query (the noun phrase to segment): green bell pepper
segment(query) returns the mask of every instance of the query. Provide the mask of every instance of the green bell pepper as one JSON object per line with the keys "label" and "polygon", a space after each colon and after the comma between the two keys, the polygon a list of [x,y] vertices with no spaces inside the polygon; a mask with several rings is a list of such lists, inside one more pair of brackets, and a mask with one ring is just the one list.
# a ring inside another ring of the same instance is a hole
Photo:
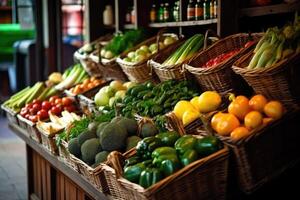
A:
{"label": "green bell pepper", "polygon": [[223,147],[222,143],[216,137],[212,136],[207,136],[200,139],[198,139],[195,145],[195,149],[198,153],[200,157],[204,157],[209,155],[217,151]]}
{"label": "green bell pepper", "polygon": [[159,147],[163,146],[162,141],[160,139],[153,136],[154,137],[147,137],[142,140],[139,142],[138,143],[136,147],[137,155],[144,160],[150,159],[152,151]]}
{"label": "green bell pepper", "polygon": [[146,169],[146,167],[144,163],[137,163],[137,164],[127,167],[124,169],[124,175],[123,175],[125,179],[129,180],[131,182],[138,183],[139,181],[140,176],[142,172],[142,171]]}
{"label": "green bell pepper", "polygon": [[192,149],[189,149],[185,151],[183,155],[180,156],[180,160],[182,165],[185,166],[186,166],[195,161],[198,159],[198,155],[197,151]]}
{"label": "green bell pepper", "polygon": [[180,155],[184,154],[188,149],[194,149],[195,145],[197,141],[198,140],[194,137],[190,135],[186,135],[178,139],[175,143],[175,148]]}
{"label": "green bell pepper", "polygon": [[163,132],[156,135],[155,137],[160,138],[163,144],[163,145],[168,146],[174,146],[174,145],[176,141],[180,136],[177,132],[173,131],[169,131],[167,132]]}
{"label": "green bell pepper", "polygon": [[178,160],[178,158],[174,160],[167,159],[162,161],[160,167],[161,170],[165,176],[168,176],[174,173],[180,169],[181,167],[180,162]]}
{"label": "green bell pepper", "polygon": [[162,155],[167,155],[171,154],[176,155],[176,150],[174,148],[170,147],[160,147],[158,148],[157,148],[153,151],[151,156],[153,159],[158,157]]}
{"label": "green bell pepper", "polygon": [[163,179],[163,175],[160,169],[156,168],[147,168],[141,172],[139,179],[139,185],[140,185],[145,188],[147,188]]}
{"label": "green bell pepper", "polygon": [[140,162],[141,161],[139,157],[138,156],[134,156],[125,160],[125,164],[124,168],[126,168],[126,167],[134,165]]}

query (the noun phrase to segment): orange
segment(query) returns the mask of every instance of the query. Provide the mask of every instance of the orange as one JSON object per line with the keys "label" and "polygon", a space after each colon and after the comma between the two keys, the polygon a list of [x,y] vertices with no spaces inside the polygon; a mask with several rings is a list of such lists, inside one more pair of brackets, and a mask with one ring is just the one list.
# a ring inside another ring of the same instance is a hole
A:
{"label": "orange", "polygon": [[217,125],[222,117],[223,117],[224,113],[220,112],[217,113],[213,116],[211,120],[211,125],[212,127],[216,132],[217,128],[216,130]]}
{"label": "orange", "polygon": [[218,124],[217,122],[216,130],[218,134],[223,135],[225,136],[230,134],[235,128],[239,127],[240,123],[236,116],[232,114],[226,113],[227,114],[222,114],[224,115],[220,118]]}
{"label": "orange", "polygon": [[246,114],[250,111],[249,102],[248,98],[244,96],[237,96],[230,104],[228,108],[228,112],[235,115],[237,117],[241,120],[243,120]]}
{"label": "orange", "polygon": [[253,111],[249,112],[245,117],[244,122],[246,128],[250,129],[254,129],[260,126],[261,124],[262,126],[263,121],[263,117],[261,113],[257,111]]}
{"label": "orange", "polygon": [[264,108],[264,107],[267,103],[267,99],[262,95],[258,94],[260,95],[256,95],[251,98],[249,102],[249,105],[252,110],[257,110],[255,111],[263,112]]}
{"label": "orange", "polygon": [[250,134],[249,130],[245,127],[238,127],[232,131],[230,135],[230,137],[234,140],[238,140],[249,135],[250,135]]}
{"label": "orange", "polygon": [[282,117],[284,108],[283,108],[282,104],[278,101],[271,101],[265,105],[264,108],[264,112],[267,116],[272,118],[276,120],[277,119],[281,118]]}

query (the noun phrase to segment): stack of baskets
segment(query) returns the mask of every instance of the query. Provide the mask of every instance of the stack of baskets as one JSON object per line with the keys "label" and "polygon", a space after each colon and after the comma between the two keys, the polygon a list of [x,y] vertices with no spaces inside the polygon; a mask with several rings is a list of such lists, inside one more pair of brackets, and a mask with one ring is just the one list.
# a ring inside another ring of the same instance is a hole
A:
{"label": "stack of baskets", "polygon": [[[161,32],[159,32],[159,34],[143,42],[131,49],[121,54],[117,61],[128,78],[131,81],[141,83],[139,82],[144,82],[150,80],[154,82],[158,82],[157,76],[153,71],[152,73],[152,69],[149,65],[148,67],[147,61],[151,59],[160,53],[160,49],[158,52],[153,54],[142,62],[136,64],[134,63],[130,63],[123,60],[123,59],[127,54],[128,52],[138,50],[141,46],[146,45],[150,46],[149,45],[156,42],[159,49],[159,43],[159,42],[163,40],[164,38],[168,36],[173,38],[177,40],[178,42],[179,38],[176,34],[167,33],[161,34]],[[171,46],[174,45],[173,43]],[[175,44],[177,43],[176,41]]]}

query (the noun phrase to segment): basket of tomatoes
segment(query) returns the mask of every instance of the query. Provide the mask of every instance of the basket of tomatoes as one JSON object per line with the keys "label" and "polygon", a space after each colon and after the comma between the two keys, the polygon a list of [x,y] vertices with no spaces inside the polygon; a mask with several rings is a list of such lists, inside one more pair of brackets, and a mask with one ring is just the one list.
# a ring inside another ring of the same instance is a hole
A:
{"label": "basket of tomatoes", "polygon": [[246,193],[252,193],[266,183],[281,173],[282,171],[291,166],[297,161],[300,155],[297,147],[300,136],[296,131],[297,123],[300,119],[300,115],[299,111],[287,114],[281,102],[274,100],[269,100],[262,95],[258,94],[249,99],[244,96],[231,97],[232,101],[227,108],[221,112],[215,112],[209,120],[203,122],[209,131],[220,139],[229,146],[234,154],[234,160],[235,164],[233,169],[237,175],[238,182],[241,189]]}

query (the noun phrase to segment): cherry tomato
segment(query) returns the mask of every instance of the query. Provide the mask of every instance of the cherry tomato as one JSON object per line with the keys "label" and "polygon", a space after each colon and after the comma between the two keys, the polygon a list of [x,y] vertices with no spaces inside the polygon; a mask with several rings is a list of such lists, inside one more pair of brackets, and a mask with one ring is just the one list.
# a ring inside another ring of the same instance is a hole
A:
{"label": "cherry tomato", "polygon": [[76,111],[76,107],[74,105],[70,105],[65,107],[64,106],[64,110],[69,111],[67,112],[72,112]]}
{"label": "cherry tomato", "polygon": [[62,105],[64,106],[68,106],[72,104],[73,102],[73,100],[72,99],[67,97],[63,97],[62,100]]}
{"label": "cherry tomato", "polygon": [[51,108],[50,111],[51,113],[56,115],[60,115],[60,114],[62,110],[59,106],[55,106]]}
{"label": "cherry tomato", "polygon": [[43,110],[38,111],[37,115],[40,120],[47,119],[48,117],[48,112],[46,110],[42,109]]}
{"label": "cherry tomato", "polygon": [[29,118],[29,120],[33,122],[37,122],[38,120],[38,119],[37,115],[31,115]]}
{"label": "cherry tomato", "polygon": [[37,111],[41,110],[41,105],[37,103],[34,103],[32,107],[34,109]]}
{"label": "cherry tomato", "polygon": [[56,99],[54,103],[56,104],[54,105],[62,104],[62,99],[58,98],[59,99]]}
{"label": "cherry tomato", "polygon": [[22,107],[20,114],[23,118],[24,116],[25,118],[26,114],[28,114],[28,110],[25,108],[23,109]]}
{"label": "cherry tomato", "polygon": [[55,96],[50,97],[49,102],[54,103],[56,99],[59,99],[59,96],[55,95]]}
{"label": "cherry tomato", "polygon": [[29,119],[30,118],[30,114],[28,112],[25,116],[26,119]]}
{"label": "cherry tomato", "polygon": [[31,115],[35,115],[38,111],[38,110],[34,108],[30,108],[29,111],[29,112]]}
{"label": "cherry tomato", "polygon": [[42,102],[38,99],[34,99],[32,103],[35,104],[39,104],[40,106]]}
{"label": "cherry tomato", "polygon": [[27,103],[25,107],[29,109],[32,108],[33,104],[34,103],[28,103],[28,105]]}
{"label": "cherry tomato", "polygon": [[48,101],[43,101],[42,104],[42,109],[47,110],[47,111],[51,109],[51,107],[52,107],[50,102]]}

